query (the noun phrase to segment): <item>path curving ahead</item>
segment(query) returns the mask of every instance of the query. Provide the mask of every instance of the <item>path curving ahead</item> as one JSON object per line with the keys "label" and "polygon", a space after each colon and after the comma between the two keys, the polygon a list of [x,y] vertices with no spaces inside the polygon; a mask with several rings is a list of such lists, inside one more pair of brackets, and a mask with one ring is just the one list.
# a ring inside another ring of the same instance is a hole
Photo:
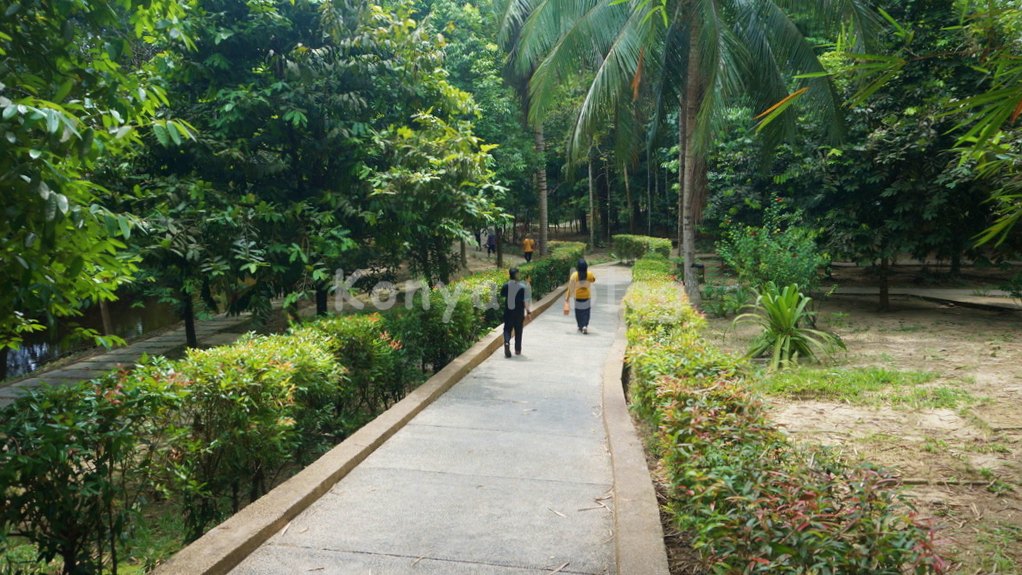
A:
{"label": "path curving ahead", "polygon": [[522,356],[506,359],[501,348],[388,440],[319,499],[230,572],[235,575],[310,573],[329,575],[410,574],[487,575],[520,574],[616,574],[612,466],[602,414],[603,372],[620,323],[620,302],[630,280],[630,269],[618,267],[600,267],[589,335],[577,334],[573,317],[562,316],[560,301],[526,327]]}

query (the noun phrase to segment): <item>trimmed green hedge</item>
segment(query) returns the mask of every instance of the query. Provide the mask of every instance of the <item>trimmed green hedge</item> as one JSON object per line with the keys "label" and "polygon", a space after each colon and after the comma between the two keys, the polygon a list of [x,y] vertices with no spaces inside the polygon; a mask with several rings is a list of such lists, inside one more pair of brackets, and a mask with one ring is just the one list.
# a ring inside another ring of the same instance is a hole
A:
{"label": "trimmed green hedge", "polygon": [[634,411],[655,429],[655,448],[668,492],[667,510],[677,526],[689,535],[691,543],[712,573],[768,573],[772,574],[843,573],[891,574],[944,572],[946,565],[932,548],[933,532],[919,521],[910,505],[897,494],[895,480],[885,473],[866,466],[849,466],[826,451],[797,448],[770,423],[762,403],[749,391],[742,363],[709,345],[699,334],[705,322],[687,303],[668,271],[655,272],[659,262],[639,262],[646,276],[634,282],[624,300],[628,335],[627,360],[631,375],[629,393]]}
{"label": "trimmed green hedge", "polygon": [[344,369],[329,352],[325,340],[308,334],[295,335],[245,336],[233,344],[202,350],[189,350],[185,358],[174,364],[183,397],[179,410],[168,424],[181,430],[173,445],[178,455],[167,462],[171,473],[168,482],[185,510],[190,539],[199,538],[208,526],[241,508],[243,500],[253,501],[264,493],[283,467],[317,445],[317,436],[336,433],[332,426],[321,419],[324,406],[334,411],[345,403],[349,393]]}
{"label": "trimmed green hedge", "polygon": [[670,257],[672,246],[671,239],[637,235],[619,234],[612,236],[612,244],[614,253],[623,261],[635,261],[648,254],[657,254],[666,258]]}
{"label": "trimmed green hedge", "polygon": [[[148,497],[166,497],[181,510],[189,540],[264,493],[283,472],[287,473],[332,447],[426,379],[424,367],[436,372],[500,322],[500,312],[493,306],[495,290],[507,279],[507,270],[494,270],[416,295],[411,310],[402,304],[384,312],[318,318],[293,326],[288,333],[268,336],[246,335],[234,344],[189,352],[181,361],[147,358],[132,372],[114,372],[96,380],[66,387],[41,388],[0,411],[0,550],[8,533],[17,533],[34,545],[40,562],[62,557],[65,565],[99,573],[120,555],[135,517],[136,503]],[[584,249],[581,243],[552,243],[550,255],[520,267],[520,277],[531,282],[536,300],[565,282]]]}
{"label": "trimmed green hedge", "polygon": [[657,254],[650,254],[636,261],[633,267],[633,281],[639,282],[644,281],[654,281],[666,278],[672,280],[676,279],[674,272],[675,266],[668,258]]}

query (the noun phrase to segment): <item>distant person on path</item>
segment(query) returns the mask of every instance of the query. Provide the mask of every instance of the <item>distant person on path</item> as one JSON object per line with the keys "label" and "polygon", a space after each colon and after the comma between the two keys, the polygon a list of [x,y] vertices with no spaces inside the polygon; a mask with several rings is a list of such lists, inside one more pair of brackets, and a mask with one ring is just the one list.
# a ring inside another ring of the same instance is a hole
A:
{"label": "distant person on path", "polygon": [[528,234],[523,241],[523,250],[524,258],[527,263],[532,261],[533,254],[535,246],[535,242]]}
{"label": "distant person on path", "polygon": [[589,271],[587,262],[583,259],[578,259],[577,268],[570,276],[564,304],[564,312],[566,316],[570,311],[570,302],[573,297],[575,301],[575,316],[579,333],[587,334],[592,304],[591,284],[596,281],[595,275]]}
{"label": "distant person on path", "polygon": [[529,306],[531,300],[530,287],[526,284],[518,280],[518,270],[515,266],[509,269],[509,281],[501,286],[499,301],[503,311],[504,328],[503,332],[505,357],[510,358],[511,354],[510,344],[512,331],[514,332],[515,346],[515,355],[521,355],[522,347],[522,332],[526,315],[532,315]]}
{"label": "distant person on path", "polygon": [[488,232],[486,241],[487,255],[488,257],[492,254],[496,253],[496,235],[492,230]]}
{"label": "distant person on path", "polygon": [[481,251],[482,243],[482,230],[476,228],[474,231],[474,235],[476,246],[476,251]]}

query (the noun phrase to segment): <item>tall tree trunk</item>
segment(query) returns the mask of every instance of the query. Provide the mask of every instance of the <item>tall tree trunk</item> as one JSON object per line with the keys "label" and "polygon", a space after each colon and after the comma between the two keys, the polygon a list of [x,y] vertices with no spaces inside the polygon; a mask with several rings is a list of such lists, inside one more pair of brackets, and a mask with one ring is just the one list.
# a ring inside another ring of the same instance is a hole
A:
{"label": "tall tree trunk", "polygon": [[679,191],[677,199],[676,218],[676,239],[679,256],[684,256],[684,250],[683,219],[684,209],[684,186],[686,150],[687,149],[686,136],[686,107],[684,95],[679,97],[679,108],[678,161],[679,168],[678,175]]}
{"label": "tall tree trunk", "polygon": [[596,247],[597,211],[597,204],[595,194],[595,186],[593,174],[593,155],[590,149],[588,168],[589,198],[589,243],[591,249]]}
{"label": "tall tree trunk", "polygon": [[950,274],[955,277],[959,277],[961,275],[962,257],[965,246],[965,239],[959,231],[963,229],[962,226],[955,226],[952,251],[950,263]]}
{"label": "tall tree trunk", "polygon": [[610,245],[610,236],[617,228],[617,215],[611,207],[613,200],[613,191],[610,185],[610,162],[604,159],[603,164],[603,180],[605,224],[603,228],[603,241],[605,245]]}
{"label": "tall tree trunk", "polygon": [[610,240],[610,186],[608,161],[602,160],[603,168],[597,178],[598,192],[599,215],[601,224],[600,231],[600,240],[606,246]]}
{"label": "tall tree trunk", "polygon": [[548,248],[548,199],[544,135],[542,123],[534,128],[534,135],[535,149],[540,160],[540,165],[536,172],[536,179],[537,193],[539,205],[539,251],[540,255],[546,255]]}
{"label": "tall tree trunk", "polygon": [[[670,220],[669,215],[670,206],[672,206],[671,197],[673,190],[671,185],[669,170],[665,168],[663,171],[664,177],[661,181],[664,183],[662,187],[657,190],[662,190],[664,194],[664,205],[668,217],[665,220],[665,234],[670,236],[671,232],[669,225]],[[676,214],[676,228],[674,234],[678,241],[678,249],[680,255],[681,245],[680,241],[681,237],[680,227],[677,227],[682,221]],[[681,205],[680,198],[676,203],[675,209],[676,213]],[[680,175],[678,180],[680,183]],[[679,134],[684,132],[682,130]]]}
{"label": "tall tree trunk", "polygon": [[452,259],[450,256],[450,249],[449,238],[436,241],[434,253],[439,277],[439,281],[446,285],[450,283],[453,270],[451,268]]}
{"label": "tall tree trunk", "polygon": [[[657,166],[654,166],[653,173],[653,192],[650,198],[650,211],[648,215],[649,223],[650,235],[652,235],[652,214],[654,210],[653,205],[657,200],[660,188],[659,183],[659,170]],[[670,206],[669,202],[665,204],[665,211]]]}
{"label": "tall tree trunk", "polygon": [[7,366],[9,354],[9,348],[3,345],[0,349],[0,381],[6,379],[8,371],[8,366]]}
{"label": "tall tree trunk", "polygon": [[181,305],[181,314],[185,325],[186,343],[188,347],[193,348],[198,346],[196,331],[193,299],[191,294],[182,289],[179,294]]}
{"label": "tall tree trunk", "polygon": [[503,233],[501,227],[497,227],[495,230],[496,240],[496,266],[498,269],[503,267]]}
{"label": "tall tree trunk", "polygon": [[460,241],[460,264],[463,269],[467,267],[467,249],[466,242],[463,238]]}
{"label": "tall tree trunk", "polygon": [[110,313],[108,302],[101,299],[99,302],[99,306],[104,335],[111,336],[109,335],[114,335],[114,330]]}
{"label": "tall tree trunk", "polygon": [[882,257],[880,263],[880,284],[879,303],[880,311],[886,312],[890,311],[889,284],[890,258]]}
{"label": "tall tree trunk", "polygon": [[316,315],[321,316],[327,315],[328,311],[328,304],[329,290],[327,284],[316,284],[315,291]]}
{"label": "tall tree trunk", "polygon": [[682,187],[682,247],[684,262],[684,276],[685,291],[692,306],[699,306],[701,302],[698,281],[695,271],[695,224],[694,211],[701,192],[696,189],[700,179],[697,170],[700,159],[696,153],[695,138],[697,117],[702,99],[701,88],[701,79],[699,73],[699,52],[698,39],[699,33],[697,21],[693,20],[690,32],[688,62],[683,113],[685,130],[684,164]]}
{"label": "tall tree trunk", "polygon": [[622,175],[624,184],[626,200],[626,208],[628,212],[628,226],[629,234],[636,234],[637,232],[636,227],[638,218],[636,212],[638,205],[633,199],[630,187],[629,176],[626,163],[622,163]]}
{"label": "tall tree trunk", "polygon": [[652,164],[651,150],[649,145],[647,145],[647,175],[646,198],[646,203],[647,235],[652,236],[652,204],[654,193],[653,183],[654,183],[655,168]]}

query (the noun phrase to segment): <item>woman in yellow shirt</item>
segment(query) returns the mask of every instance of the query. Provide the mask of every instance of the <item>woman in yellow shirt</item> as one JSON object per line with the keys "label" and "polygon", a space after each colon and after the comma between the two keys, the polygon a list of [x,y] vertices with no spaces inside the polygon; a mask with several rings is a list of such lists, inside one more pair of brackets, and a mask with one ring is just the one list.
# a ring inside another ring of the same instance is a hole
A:
{"label": "woman in yellow shirt", "polygon": [[570,301],[573,297],[575,301],[575,313],[578,331],[584,334],[588,334],[588,328],[592,303],[591,284],[596,281],[595,275],[588,270],[588,264],[584,259],[580,259],[577,264],[577,271],[571,273],[565,301],[565,313],[567,314],[570,308]]}
{"label": "woman in yellow shirt", "polygon": [[527,234],[523,241],[523,252],[524,258],[527,262],[531,262],[534,253],[535,241],[529,236]]}

